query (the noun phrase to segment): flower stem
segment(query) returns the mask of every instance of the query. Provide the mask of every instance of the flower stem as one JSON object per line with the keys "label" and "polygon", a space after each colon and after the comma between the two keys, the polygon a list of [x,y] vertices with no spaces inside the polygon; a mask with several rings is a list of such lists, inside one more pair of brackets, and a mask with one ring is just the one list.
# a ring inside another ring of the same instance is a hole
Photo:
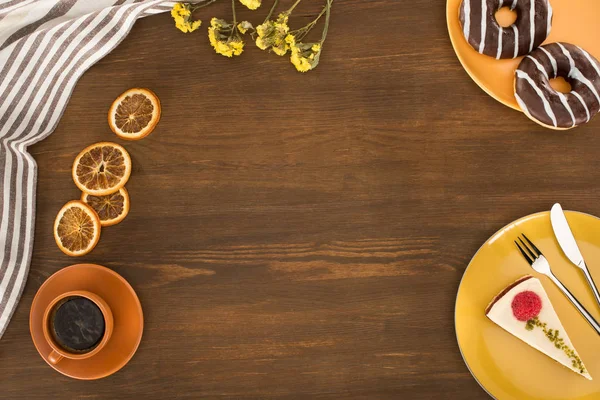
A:
{"label": "flower stem", "polygon": [[191,10],[192,12],[196,11],[196,10],[207,6],[217,1],[218,0],[204,0],[206,1],[199,3],[194,4],[196,5],[191,5]]}
{"label": "flower stem", "polygon": [[324,27],[322,36],[321,41],[323,44],[327,36],[330,19],[331,12],[331,8],[334,0],[327,0],[326,10],[327,8],[326,15],[325,25]]}
{"label": "flower stem", "polygon": [[237,26],[237,21],[235,5],[235,0],[232,0],[232,4],[233,20],[233,25],[236,26]]}
{"label": "flower stem", "polygon": [[302,0],[298,0],[289,8],[291,9],[288,9],[287,13],[291,13],[295,8]]}
{"label": "flower stem", "polygon": [[231,31],[229,35],[229,39],[231,39],[237,31],[237,19],[235,5],[235,1],[237,0],[232,0],[232,5],[233,21],[233,25],[231,29]]}
{"label": "flower stem", "polygon": [[279,2],[279,0],[274,0],[273,6],[271,8],[263,23],[265,23],[269,20],[277,6]]}
{"label": "flower stem", "polygon": [[327,6],[325,6],[319,15],[311,22],[305,26],[295,31],[294,32],[295,37],[296,35],[297,40],[302,40],[310,31],[317,23],[322,16],[324,15],[327,10]]}

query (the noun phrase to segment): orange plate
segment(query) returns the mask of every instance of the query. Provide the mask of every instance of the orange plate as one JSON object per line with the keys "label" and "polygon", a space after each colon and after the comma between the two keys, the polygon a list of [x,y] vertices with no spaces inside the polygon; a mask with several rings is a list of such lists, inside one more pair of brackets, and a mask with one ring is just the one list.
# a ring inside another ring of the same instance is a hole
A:
{"label": "orange plate", "polygon": [[[519,107],[514,97],[514,73],[522,58],[497,60],[492,57],[481,55],[470,46],[463,35],[459,19],[459,8],[462,0],[447,0],[447,23],[452,44],[457,55],[464,68],[474,81],[488,94],[505,105],[520,111]],[[553,25],[551,33],[545,43],[561,41],[575,44],[585,49],[600,60],[600,0],[551,0],[551,4],[554,10]]]}
{"label": "orange plate", "polygon": [[[482,246],[471,261],[464,274],[458,292],[455,310],[455,324],[458,343],[464,359],[473,376],[490,395],[501,400],[548,399],[565,399],[590,400],[600,398],[600,358],[598,354],[600,338],[557,287],[546,277],[535,272],[519,252],[513,241],[521,233],[525,233],[545,255],[551,264],[552,270],[595,318],[600,321],[600,310],[582,272],[570,263],[559,247],[551,228],[549,212],[542,212],[522,218],[501,229]],[[527,273],[540,279],[568,334],[594,380],[589,381],[556,362],[505,331],[487,318],[484,311],[489,302],[505,287]],[[600,219],[586,214],[568,211],[566,216],[592,274],[600,283]]]}
{"label": "orange plate", "polygon": [[[123,367],[132,358],[140,343],[143,331],[143,315],[141,305],[135,292],[126,280],[114,271],[102,266],[90,264],[80,264],[67,267],[60,270],[47,279],[38,291],[33,301],[30,314],[30,331],[35,346],[42,357],[52,368],[65,375],[76,379],[89,380],[98,379],[111,375]],[[52,350],[44,338],[42,324],[44,311],[51,301],[60,294],[74,290],[85,290],[96,294],[103,298],[111,309],[114,319],[114,328],[112,336],[104,349],[96,355],[84,360],[75,360],[63,359],[57,365],[52,365],[47,358]]]}

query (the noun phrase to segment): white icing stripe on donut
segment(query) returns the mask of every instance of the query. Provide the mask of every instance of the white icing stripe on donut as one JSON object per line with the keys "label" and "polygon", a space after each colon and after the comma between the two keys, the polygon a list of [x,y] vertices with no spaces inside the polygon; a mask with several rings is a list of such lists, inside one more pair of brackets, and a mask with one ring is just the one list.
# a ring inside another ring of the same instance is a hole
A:
{"label": "white icing stripe on donut", "polygon": [[500,27],[498,37],[498,48],[497,52],[496,59],[500,59],[502,52],[502,47],[503,33],[503,29],[504,28]]}
{"label": "white icing stripe on donut", "polygon": [[543,47],[539,47],[539,49],[543,51],[547,56],[548,57],[553,68],[554,73],[554,77],[558,76],[557,75],[557,64],[556,59],[552,56],[550,52],[548,51]]}
{"label": "white icing stripe on donut", "polygon": [[548,5],[547,18],[547,32],[546,36],[548,36],[550,33],[552,24],[552,20],[553,10],[551,5],[549,1],[547,4]]}
{"label": "white icing stripe on donut", "polygon": [[515,43],[514,52],[514,57],[512,58],[516,58],[518,56],[519,44],[519,35],[517,27],[513,24],[512,27],[515,35],[514,36]]}
{"label": "white icing stripe on donut", "polygon": [[[597,62],[592,58],[588,52],[581,48],[579,48],[590,63],[596,71],[599,77],[600,77],[600,67],[599,67]],[[600,111],[600,103],[599,105],[599,113]]]}
{"label": "white icing stripe on donut", "polygon": [[596,71],[599,77],[600,77],[600,67],[599,67],[597,62],[592,58],[588,52],[581,48],[579,48],[590,63]]}
{"label": "white icing stripe on donut", "polygon": [[556,44],[558,45],[562,52],[567,58],[569,62],[570,66],[570,70],[574,69],[575,67],[574,59],[572,58],[570,53],[562,44],[557,42]]}
{"label": "white icing stripe on donut", "polygon": [[549,79],[549,77],[546,71],[542,65],[534,58],[530,55],[526,56],[526,57],[534,62],[538,70],[548,79]]}
{"label": "white icing stripe on donut", "polygon": [[470,35],[470,12],[471,14],[470,5],[470,0],[464,0],[464,20],[465,18],[464,25],[464,36],[468,39]]}
{"label": "white icing stripe on donut", "polygon": [[576,122],[574,114],[567,100],[565,95],[562,93],[557,91],[557,94],[561,102],[570,115],[571,119],[572,119],[572,123],[571,127],[574,127]]}
{"label": "white icing stripe on donut", "polygon": [[583,98],[577,92],[573,91],[571,93],[580,101],[584,108],[585,109],[587,118],[586,119],[586,124],[591,118],[591,116],[588,108]]}
{"label": "white icing stripe on donut", "polygon": [[557,122],[556,117],[552,109],[550,104],[539,87],[535,83],[531,77],[525,72],[517,69],[516,73],[518,78],[525,79],[530,85],[534,90],[543,103],[546,113],[552,121],[554,127],[557,127]]}
{"label": "white icing stripe on donut", "polygon": [[487,24],[487,4],[486,0],[482,0],[481,22],[481,37],[479,49],[479,53],[483,53],[483,51],[485,47],[485,43]]}
{"label": "white icing stripe on donut", "polygon": [[530,13],[530,43],[529,52],[531,52],[532,51],[535,37],[535,0],[531,0]]}
{"label": "white icing stripe on donut", "polygon": [[513,10],[514,10],[517,4],[518,0],[513,0],[513,1],[512,5],[510,9]]}
{"label": "white icing stripe on donut", "polygon": [[575,79],[583,83],[592,91],[599,103],[600,105],[600,95],[591,81],[583,75],[583,73],[577,68],[573,68],[569,74],[569,78]]}
{"label": "white icing stripe on donut", "polygon": [[575,63],[570,53],[561,43],[556,43],[561,49],[564,55],[568,58],[570,65],[570,70],[568,76],[569,78],[578,80],[587,86],[593,93],[600,104],[600,96],[595,87],[590,80],[583,75],[579,69],[575,67]]}
{"label": "white icing stripe on donut", "polygon": [[529,118],[534,119],[531,115],[526,105],[516,92],[515,94],[515,97],[521,109]]}

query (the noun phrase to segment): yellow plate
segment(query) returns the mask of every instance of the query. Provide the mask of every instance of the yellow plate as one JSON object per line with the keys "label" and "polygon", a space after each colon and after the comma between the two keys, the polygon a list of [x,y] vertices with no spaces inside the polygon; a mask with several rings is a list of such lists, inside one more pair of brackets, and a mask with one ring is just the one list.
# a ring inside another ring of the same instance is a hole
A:
{"label": "yellow plate", "polygon": [[[480,54],[472,48],[464,38],[459,20],[459,8],[462,0],[447,0],[447,24],[452,44],[459,59],[464,68],[474,81],[486,92],[495,99],[512,108],[521,111],[514,97],[513,85],[514,81],[514,73],[522,58],[497,60],[491,57]],[[552,31],[545,43],[561,41],[575,44],[585,49],[600,60],[600,25],[599,21],[600,13],[600,0],[550,0],[554,13]]]}
{"label": "yellow plate", "polygon": [[[552,399],[591,400],[600,398],[600,338],[557,287],[546,277],[535,272],[520,254],[513,241],[521,233],[525,233],[547,257],[554,272],[594,317],[600,321],[600,311],[586,282],[582,272],[572,265],[560,249],[551,228],[549,212],[542,212],[522,218],[501,229],[482,246],[472,259],[464,274],[458,292],[455,310],[455,327],[460,350],[469,369],[481,386],[493,397],[503,400],[516,399],[521,400],[528,399],[545,400]],[[485,307],[502,289],[520,277],[528,274],[534,275],[540,279],[568,334],[594,380],[588,381],[531,347],[490,321],[484,314]],[[600,219],[587,214],[567,211],[566,216],[592,274],[600,283]]]}

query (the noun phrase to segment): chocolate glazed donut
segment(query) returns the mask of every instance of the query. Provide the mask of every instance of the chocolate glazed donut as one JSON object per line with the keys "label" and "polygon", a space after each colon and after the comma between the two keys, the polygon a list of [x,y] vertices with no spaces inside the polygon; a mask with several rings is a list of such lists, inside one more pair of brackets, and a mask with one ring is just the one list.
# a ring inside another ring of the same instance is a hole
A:
{"label": "chocolate glazed donut", "polygon": [[[516,71],[515,80],[515,96],[520,107],[528,117],[540,124],[553,129],[569,129],[587,122],[600,111],[600,62],[580,47],[566,43],[552,43],[540,47],[524,58]],[[571,86],[571,92],[565,94],[552,89],[548,80],[559,76],[563,77]]]}
{"label": "chocolate glazed donut", "polygon": [[[527,54],[540,45],[547,37],[551,30],[553,12],[549,0],[463,0],[460,7],[459,17],[463,30],[463,34],[471,46],[480,53],[499,59],[514,58]],[[506,6],[517,12],[517,18],[513,25],[504,28],[499,25],[494,14],[501,8]]]}

